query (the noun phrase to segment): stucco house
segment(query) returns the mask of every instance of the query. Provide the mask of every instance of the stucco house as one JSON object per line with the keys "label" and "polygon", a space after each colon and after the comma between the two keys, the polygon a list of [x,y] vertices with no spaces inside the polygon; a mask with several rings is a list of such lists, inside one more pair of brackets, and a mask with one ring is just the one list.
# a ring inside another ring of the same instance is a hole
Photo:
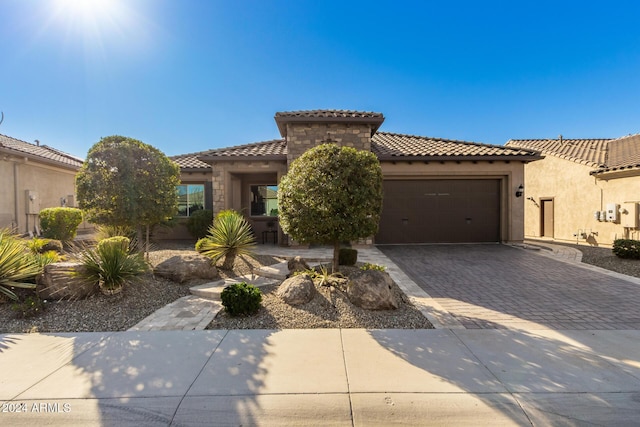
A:
{"label": "stucco house", "polygon": [[[277,187],[292,161],[309,149],[325,141],[371,151],[380,159],[384,180],[384,205],[378,233],[366,242],[381,244],[408,243],[507,242],[523,241],[524,236],[524,198],[520,197],[524,183],[524,165],[541,158],[536,150],[385,132],[379,130],[384,120],[382,113],[341,110],[314,110],[275,113],[275,121],[282,139],[267,141],[170,157],[181,166],[182,192],[185,196],[181,209],[182,217],[189,216],[190,207],[204,206],[214,210],[235,209],[245,214],[259,239],[288,243],[281,230],[269,233],[274,224],[277,230]],[[184,238],[186,234],[178,228],[164,237]]]}
{"label": "stucco house", "polygon": [[615,139],[550,139],[510,140],[504,146],[514,149],[520,148],[540,151],[545,159],[529,163],[525,166],[525,238],[547,239],[567,242],[609,246],[617,238],[640,238],[638,207],[640,200],[640,133]]}
{"label": "stucco house", "polygon": [[0,210],[0,228],[8,228],[21,233],[34,232],[39,225],[38,211],[45,208],[64,206],[74,207],[75,181],[75,175],[82,165],[83,160],[45,145],[33,144],[4,135],[0,135]]}

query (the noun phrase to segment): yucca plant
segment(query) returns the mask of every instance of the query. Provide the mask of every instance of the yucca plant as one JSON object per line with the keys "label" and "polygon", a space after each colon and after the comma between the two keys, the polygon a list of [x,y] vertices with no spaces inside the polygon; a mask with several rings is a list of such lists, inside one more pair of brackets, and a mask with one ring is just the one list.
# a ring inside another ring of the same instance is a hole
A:
{"label": "yucca plant", "polygon": [[36,284],[27,282],[34,279],[43,270],[34,257],[26,247],[26,245],[11,234],[8,230],[0,229],[0,293],[14,300],[18,299],[17,295],[9,288],[35,289]]}
{"label": "yucca plant", "polygon": [[84,267],[78,274],[85,279],[89,280],[99,285],[102,292],[108,294],[112,294],[120,292],[125,282],[133,280],[148,270],[148,266],[142,253],[131,253],[120,245],[102,245],[95,248],[82,251],[79,256],[80,261]]}
{"label": "yucca plant", "polygon": [[215,219],[212,225],[209,227],[208,234],[199,245],[199,252],[211,259],[213,263],[217,263],[220,259],[224,258],[222,269],[232,270],[236,256],[243,255],[250,255],[253,251],[256,245],[255,237],[253,233],[250,225],[240,213],[233,211],[222,211]]}

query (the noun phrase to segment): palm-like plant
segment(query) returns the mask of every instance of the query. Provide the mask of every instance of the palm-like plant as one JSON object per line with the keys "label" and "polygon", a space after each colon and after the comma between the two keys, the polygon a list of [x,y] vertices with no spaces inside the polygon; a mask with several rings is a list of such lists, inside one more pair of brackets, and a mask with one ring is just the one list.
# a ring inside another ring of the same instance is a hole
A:
{"label": "palm-like plant", "polygon": [[10,234],[8,230],[0,229],[0,293],[5,295],[14,300],[19,298],[11,291],[10,287],[29,289],[34,289],[36,285],[24,281],[33,280],[41,272],[42,268],[23,243]]}
{"label": "palm-like plant", "polygon": [[243,255],[250,255],[253,251],[256,245],[255,237],[253,233],[250,225],[240,213],[233,211],[224,211],[216,217],[212,225],[209,227],[208,234],[199,246],[199,252],[210,258],[214,264],[220,259],[224,258],[222,268],[229,270],[233,268],[236,256]]}
{"label": "palm-like plant", "polygon": [[142,253],[129,253],[128,249],[124,249],[121,245],[100,245],[96,248],[86,250],[80,253],[79,258],[84,267],[78,274],[85,279],[99,284],[101,290],[105,293],[110,294],[119,292],[126,282],[134,279],[148,270],[148,266]]}

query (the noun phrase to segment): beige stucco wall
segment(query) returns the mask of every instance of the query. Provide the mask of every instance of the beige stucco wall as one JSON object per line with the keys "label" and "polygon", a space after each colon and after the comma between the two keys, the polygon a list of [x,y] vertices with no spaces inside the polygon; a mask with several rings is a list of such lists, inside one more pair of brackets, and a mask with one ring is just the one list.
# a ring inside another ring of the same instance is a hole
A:
{"label": "beige stucco wall", "polygon": [[[614,240],[625,236],[625,229],[621,223],[598,221],[594,215],[594,211],[603,211],[608,203],[621,203],[640,200],[640,176],[603,180],[597,179],[589,174],[593,167],[546,154],[545,159],[528,164],[525,168],[525,198],[533,198],[525,202],[525,238],[542,238],[541,199],[553,199],[554,209],[554,233],[553,240],[599,246],[610,246]],[[637,230],[628,230],[628,236],[632,238],[640,238],[640,234]],[[586,233],[586,239],[581,236]]]}
{"label": "beige stucco wall", "polygon": [[499,179],[501,183],[501,240],[507,242],[521,242],[524,238],[524,197],[516,198],[515,193],[520,184],[524,184],[524,163],[519,161],[499,161],[455,162],[382,162],[383,176],[385,180],[392,179]]}
{"label": "beige stucco wall", "polygon": [[27,219],[27,198],[25,194],[26,189],[35,192],[38,196],[30,203],[32,212],[37,212],[42,209],[61,206],[61,198],[66,198],[70,195],[75,195],[75,171],[56,167],[21,158],[6,157],[0,158],[0,204],[0,226],[15,229],[20,233],[24,233],[34,230],[34,224],[39,224],[38,215],[30,215]]}

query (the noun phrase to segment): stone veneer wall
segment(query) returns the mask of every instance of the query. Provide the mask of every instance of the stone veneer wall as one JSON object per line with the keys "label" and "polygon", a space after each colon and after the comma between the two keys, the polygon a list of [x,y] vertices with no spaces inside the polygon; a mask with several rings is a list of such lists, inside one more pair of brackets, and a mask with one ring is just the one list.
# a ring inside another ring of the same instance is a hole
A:
{"label": "stone veneer wall", "polygon": [[309,149],[328,141],[334,142],[340,146],[349,146],[358,149],[371,151],[371,124],[349,123],[288,123],[286,140],[288,153],[287,160],[289,164]]}
{"label": "stone veneer wall", "polygon": [[239,185],[240,181],[233,182],[232,174],[254,174],[273,173],[277,174],[277,181],[279,182],[281,176],[286,173],[287,168],[284,162],[276,161],[262,161],[258,159],[246,161],[228,161],[212,163],[212,192],[213,208],[214,214],[218,214],[221,210],[235,208],[232,204],[233,195],[231,192],[233,185]]}

